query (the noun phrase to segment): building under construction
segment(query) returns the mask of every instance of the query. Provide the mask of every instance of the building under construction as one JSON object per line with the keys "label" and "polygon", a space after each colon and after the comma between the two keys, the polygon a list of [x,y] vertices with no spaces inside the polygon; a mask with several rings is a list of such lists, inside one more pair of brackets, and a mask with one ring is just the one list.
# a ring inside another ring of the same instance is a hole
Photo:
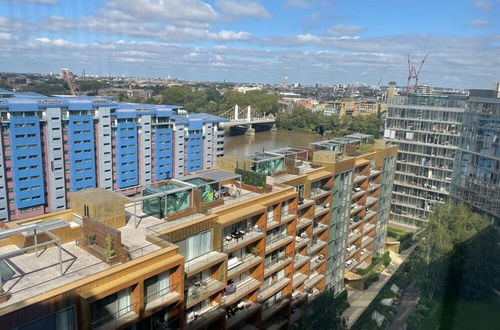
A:
{"label": "building under construction", "polygon": [[500,147],[500,96],[498,90],[471,90],[464,115],[461,130],[461,143],[456,155],[454,166],[451,195],[457,200],[472,206],[474,210],[488,215],[494,223],[500,224]]}
{"label": "building under construction", "polygon": [[442,203],[449,195],[455,152],[459,142],[459,135],[462,118],[467,97],[462,95],[444,94],[422,94],[412,93],[405,96],[395,96],[389,99],[388,110],[385,126],[384,137],[398,145],[399,149],[391,207],[391,220],[417,226],[422,224],[433,210],[435,203]]}

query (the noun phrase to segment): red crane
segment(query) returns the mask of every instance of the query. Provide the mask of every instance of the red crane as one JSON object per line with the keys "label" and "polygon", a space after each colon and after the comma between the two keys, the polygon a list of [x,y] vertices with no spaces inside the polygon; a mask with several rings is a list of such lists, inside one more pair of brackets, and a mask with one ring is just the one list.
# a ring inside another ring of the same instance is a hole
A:
{"label": "red crane", "polygon": [[418,71],[413,65],[412,67],[411,62],[410,55],[408,55],[408,75],[407,84],[405,92],[406,94],[410,93],[411,89],[410,85],[411,81],[411,79],[415,79],[415,84],[413,88],[415,90],[417,89],[418,83],[419,75],[425,61],[428,55],[425,55],[418,69]]}

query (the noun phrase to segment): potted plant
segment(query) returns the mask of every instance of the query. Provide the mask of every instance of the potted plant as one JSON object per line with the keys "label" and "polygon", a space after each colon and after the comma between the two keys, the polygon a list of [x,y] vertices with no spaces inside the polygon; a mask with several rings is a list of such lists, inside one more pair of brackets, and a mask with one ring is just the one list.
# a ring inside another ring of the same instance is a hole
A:
{"label": "potted plant", "polygon": [[86,236],[85,243],[89,246],[90,246],[94,244],[95,243],[96,235],[94,234],[89,234]]}
{"label": "potted plant", "polygon": [[0,303],[4,303],[4,302],[8,301],[8,300],[10,297],[10,293],[9,293],[5,291],[4,290],[2,286],[0,284]]}
{"label": "potted plant", "polygon": [[113,247],[113,238],[108,234],[106,238],[106,241],[107,245],[105,250],[104,251],[105,256],[109,259],[116,256],[116,252]]}
{"label": "potted plant", "polygon": [[252,247],[250,252],[255,256],[258,256],[260,254],[260,250],[257,246],[253,246],[255,247]]}

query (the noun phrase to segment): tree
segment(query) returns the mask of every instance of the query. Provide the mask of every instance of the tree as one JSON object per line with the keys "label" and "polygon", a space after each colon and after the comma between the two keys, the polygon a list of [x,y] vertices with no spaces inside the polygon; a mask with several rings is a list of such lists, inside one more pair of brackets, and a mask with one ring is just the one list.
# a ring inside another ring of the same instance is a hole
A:
{"label": "tree", "polygon": [[438,206],[430,217],[429,222],[421,239],[418,244],[415,256],[414,266],[418,284],[422,293],[426,298],[435,299],[436,295],[441,295],[445,293],[459,294],[466,298],[480,298],[487,292],[491,292],[493,287],[498,287],[498,278],[500,277],[499,264],[500,249],[498,245],[499,239],[498,232],[492,228],[487,219],[478,214],[473,212],[465,205],[449,203]]}

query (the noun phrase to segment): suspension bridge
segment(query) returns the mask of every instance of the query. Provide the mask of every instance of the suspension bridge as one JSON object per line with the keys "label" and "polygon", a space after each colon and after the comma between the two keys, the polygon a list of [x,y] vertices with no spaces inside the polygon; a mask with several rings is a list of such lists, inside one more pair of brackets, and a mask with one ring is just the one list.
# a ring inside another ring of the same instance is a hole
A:
{"label": "suspension bridge", "polygon": [[256,131],[269,130],[273,129],[276,121],[274,116],[271,114],[267,115],[256,112],[250,105],[245,108],[240,108],[237,104],[234,107],[218,115],[229,120],[230,121],[221,123],[221,127],[230,129],[231,133],[250,135],[254,135]]}

